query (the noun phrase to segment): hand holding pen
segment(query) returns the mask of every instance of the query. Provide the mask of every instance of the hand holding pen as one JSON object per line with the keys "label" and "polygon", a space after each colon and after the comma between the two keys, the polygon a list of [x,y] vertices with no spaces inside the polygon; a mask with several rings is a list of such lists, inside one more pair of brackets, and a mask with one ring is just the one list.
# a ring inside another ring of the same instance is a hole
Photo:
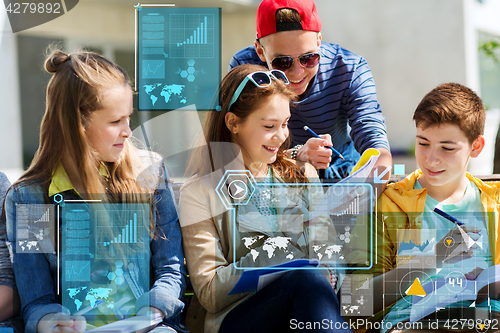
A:
{"label": "hand holding pen", "polygon": [[[329,145],[326,145],[324,146],[332,150],[333,154],[341,158],[341,159],[345,159],[344,158],[334,147],[333,149],[333,145],[331,142],[331,138],[330,136],[330,141]],[[322,138],[311,129],[307,126],[303,126],[304,130],[308,131],[314,136],[317,138],[322,139]],[[329,137],[329,134],[328,135]]]}
{"label": "hand holding pen", "polygon": [[474,227],[465,226],[464,223],[447,213],[434,206],[433,211],[447,220],[455,224],[457,226],[450,230],[447,234],[436,246],[436,253],[438,260],[444,263],[455,263],[473,256],[473,250],[477,248],[477,242],[480,238],[479,234],[480,230]]}
{"label": "hand holding pen", "polygon": [[332,159],[333,151],[330,147],[332,146],[331,136],[329,134],[321,135],[315,135],[308,139],[306,143],[298,150],[297,155],[297,160],[308,162],[312,164],[316,169],[324,169],[328,168],[330,164]]}

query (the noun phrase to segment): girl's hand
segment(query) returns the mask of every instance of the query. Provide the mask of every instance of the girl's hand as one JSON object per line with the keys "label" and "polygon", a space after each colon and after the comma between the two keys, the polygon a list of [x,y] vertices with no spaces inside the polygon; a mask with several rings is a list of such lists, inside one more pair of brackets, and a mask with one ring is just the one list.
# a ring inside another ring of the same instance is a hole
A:
{"label": "girl's hand", "polygon": [[[466,235],[474,240],[478,240],[480,230],[473,227],[462,226],[460,227],[457,226],[448,232],[443,239],[440,240],[436,246],[436,258],[439,264],[444,263],[449,264],[453,264],[462,260],[471,258],[473,255],[473,251],[474,247],[469,248],[460,229],[461,228]],[[449,239],[451,241],[450,245],[447,244]]]}
{"label": "girl's hand", "polygon": [[40,333],[80,333],[85,331],[86,327],[86,321],[85,317],[81,316],[72,316],[61,313],[49,313],[41,318],[37,325],[37,332]]}
{"label": "girl's hand", "polygon": [[320,135],[321,139],[315,137],[308,139],[306,143],[297,151],[297,160],[311,163],[316,169],[325,169],[329,167],[331,160],[332,150],[324,147],[328,146],[332,146],[331,136],[328,134]]}
{"label": "girl's hand", "polygon": [[[156,308],[151,306],[148,307],[143,307],[138,311],[137,315],[149,315],[151,319],[152,320],[158,317],[159,316],[164,319],[164,315],[163,312]],[[139,330],[135,333],[144,333],[149,331],[155,327],[157,325],[151,325],[151,327],[145,328],[141,330]]]}

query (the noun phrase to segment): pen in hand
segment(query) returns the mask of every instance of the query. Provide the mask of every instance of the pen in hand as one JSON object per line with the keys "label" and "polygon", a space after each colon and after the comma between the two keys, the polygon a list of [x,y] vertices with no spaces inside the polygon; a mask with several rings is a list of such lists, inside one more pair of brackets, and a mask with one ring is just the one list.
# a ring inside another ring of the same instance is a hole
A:
{"label": "pen in hand", "polygon": [[[322,139],[322,138],[311,129],[307,126],[304,126],[303,129],[310,132],[311,134],[317,138]],[[327,148],[330,148],[333,152],[334,153],[340,157],[340,158],[344,160],[344,157],[334,148],[330,146],[327,146]]]}
{"label": "pen in hand", "polygon": [[462,222],[450,215],[436,207],[434,207],[433,210],[435,212],[439,215],[452,222],[459,226],[463,226],[465,224]]}

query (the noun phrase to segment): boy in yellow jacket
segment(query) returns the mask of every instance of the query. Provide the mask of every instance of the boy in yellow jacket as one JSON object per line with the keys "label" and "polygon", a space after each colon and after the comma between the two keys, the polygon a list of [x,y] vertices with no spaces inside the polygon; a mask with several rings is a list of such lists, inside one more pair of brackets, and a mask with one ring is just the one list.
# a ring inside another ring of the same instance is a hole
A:
{"label": "boy in yellow jacket", "polygon": [[[394,327],[399,323],[409,320],[414,296],[421,297],[425,294],[419,286],[442,277],[449,284],[449,294],[460,293],[463,284],[472,282],[481,270],[500,263],[498,232],[499,189],[484,183],[467,172],[468,159],[477,157],[483,149],[485,142],[483,135],[485,119],[485,110],[480,98],[470,88],[454,83],[447,83],[436,87],[423,98],[413,114],[417,129],[415,154],[420,169],[415,171],[402,181],[389,185],[379,199],[378,203],[374,265],[368,273],[373,275],[372,283],[374,294],[373,313],[378,313],[378,321],[384,313],[385,328]],[[463,301],[450,304],[449,309],[439,310],[448,316],[450,326],[464,314],[463,309],[471,306],[472,302]],[[479,297],[475,309],[490,305],[492,310],[500,310],[498,300],[488,301]],[[490,298],[496,299],[500,288],[490,288]],[[447,219],[435,212],[435,208],[448,214]],[[350,254],[355,258],[359,253],[354,251]]]}

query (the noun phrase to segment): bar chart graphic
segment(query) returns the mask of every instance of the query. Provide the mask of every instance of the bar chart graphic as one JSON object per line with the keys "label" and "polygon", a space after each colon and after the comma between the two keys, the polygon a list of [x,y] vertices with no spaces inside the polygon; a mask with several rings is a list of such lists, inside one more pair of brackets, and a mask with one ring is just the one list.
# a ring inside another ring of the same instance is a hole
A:
{"label": "bar chart graphic", "polygon": [[50,210],[48,208],[45,213],[38,219],[34,221],[34,223],[43,222],[50,222],[50,213],[49,215]]}
{"label": "bar chart graphic", "polygon": [[170,14],[170,49],[172,58],[212,58],[215,56],[214,51],[214,14]]}
{"label": "bar chart graphic", "polygon": [[345,206],[345,209],[339,212],[334,214],[334,215],[338,216],[347,215],[353,215],[360,214],[360,210],[359,203],[360,199],[358,194],[352,201]]}
{"label": "bar chart graphic", "polygon": [[145,229],[144,212],[139,210],[135,211],[131,210],[116,210],[112,211],[96,211],[96,256],[102,258],[142,258],[143,254],[143,246],[147,233]]}
{"label": "bar chart graphic", "polygon": [[108,246],[112,244],[120,243],[124,243],[128,244],[137,243],[137,213],[133,213],[134,217],[133,220],[130,220],[129,224],[125,225],[125,227],[121,229],[121,233],[119,233],[117,237],[113,237],[115,239],[108,242],[103,242],[103,246]]}

